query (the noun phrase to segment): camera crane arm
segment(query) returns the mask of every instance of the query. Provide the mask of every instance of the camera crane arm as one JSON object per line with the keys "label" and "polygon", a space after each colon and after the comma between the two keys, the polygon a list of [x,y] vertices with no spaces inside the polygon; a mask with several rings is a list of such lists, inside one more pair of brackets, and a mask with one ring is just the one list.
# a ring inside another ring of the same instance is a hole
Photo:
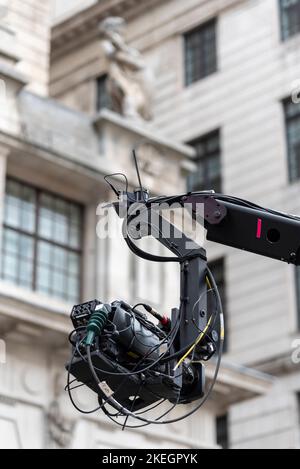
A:
{"label": "camera crane arm", "polygon": [[[188,210],[196,221],[204,226],[207,231],[207,240],[249,252],[296,265],[300,265],[300,217],[264,208],[242,199],[213,193],[191,193],[184,195],[172,197],[162,197],[143,201],[140,197],[140,190],[129,196],[128,203],[129,207],[135,203],[142,204],[150,211],[152,206],[159,212],[161,206],[165,210],[168,204],[171,208],[172,203],[179,203]],[[183,245],[189,240],[183,233],[176,233],[176,227],[165,227],[165,233],[175,232],[175,246],[181,238]],[[174,253],[173,244],[174,240],[170,238],[170,243],[166,242],[163,236],[158,236],[159,240]],[[120,203],[113,204],[120,215]],[[132,220],[136,217],[132,216]]]}
{"label": "camera crane arm", "polygon": [[[131,416],[147,424],[169,423],[181,420],[195,412],[206,402],[216,381],[221,359],[224,334],[220,297],[214,280],[207,266],[206,251],[189,238],[165,218],[163,212],[176,203],[189,211],[195,221],[205,227],[208,240],[296,265],[300,265],[300,218],[261,207],[244,200],[211,192],[197,192],[174,196],[149,199],[148,192],[141,188],[133,193],[116,191],[120,201],[112,204],[120,217],[124,218],[123,235],[128,246],[134,254],[147,260],[159,262],[178,262],[181,268],[180,307],[172,311],[170,333],[165,328],[163,340],[156,326],[150,324],[134,309],[121,300],[105,306],[97,300],[73,307],[71,317],[75,330],[75,339],[73,357],[67,366],[68,372],[99,394],[100,403],[105,412],[105,403],[109,403],[120,413],[126,417]],[[197,407],[182,417],[163,421],[144,418],[135,411],[149,408],[160,396],[174,404],[171,410],[179,403],[183,404],[199,400]],[[172,257],[155,256],[140,249],[133,240],[151,235],[156,232],[155,238],[173,253]],[[205,394],[205,369],[203,363],[211,358],[217,350],[219,341],[219,354],[215,375],[209,391]],[[207,303],[208,291],[214,291],[219,308],[220,334],[216,334]],[[159,213],[154,222],[148,216],[152,209]],[[168,347],[161,355],[158,351],[161,343]],[[86,343],[86,330],[91,339]],[[139,361],[132,363],[132,356]],[[139,335],[143,340],[135,336],[138,330]],[[110,329],[105,326],[107,319]],[[192,355],[190,360],[184,359]]]}
{"label": "camera crane arm", "polygon": [[[147,260],[162,262],[166,261],[181,262],[181,284],[180,293],[181,301],[180,348],[182,349],[196,339],[195,321],[198,330],[204,330],[207,324],[207,307],[206,302],[207,284],[206,280],[207,268],[206,252],[202,247],[197,245],[161,215],[160,208],[164,211],[175,203],[187,209],[195,220],[204,226],[207,231],[207,240],[296,265],[300,265],[300,218],[260,207],[242,199],[211,193],[191,193],[181,196],[147,199],[148,195],[147,191],[138,190],[131,194],[125,194],[126,206],[125,213],[129,213],[123,224],[123,233],[125,241],[134,254]],[[177,257],[167,258],[162,258],[146,253],[137,247],[129,237],[133,225],[135,237],[141,238],[155,233],[157,240],[171,251]],[[160,214],[155,217],[156,225],[148,221],[148,214],[152,209]],[[124,210],[121,202],[113,205],[120,216]],[[194,244],[193,250],[189,247]]]}

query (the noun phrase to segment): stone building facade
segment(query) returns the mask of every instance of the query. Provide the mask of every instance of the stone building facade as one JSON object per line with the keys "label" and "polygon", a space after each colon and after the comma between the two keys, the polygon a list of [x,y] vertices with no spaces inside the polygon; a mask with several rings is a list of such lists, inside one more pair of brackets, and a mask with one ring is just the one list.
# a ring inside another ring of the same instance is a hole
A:
{"label": "stone building facade", "polygon": [[[190,420],[164,428],[121,432],[100,414],[83,418],[71,408],[64,390],[64,363],[68,356],[67,335],[70,331],[69,312],[75,302],[96,297],[109,301],[120,297],[132,303],[142,299],[152,299],[158,308],[167,311],[179,302],[174,287],[179,280],[176,267],[148,266],[132,257],[117,236],[112,240],[99,240],[96,235],[97,204],[112,197],[102,179],[105,174],[125,171],[131,185],[137,184],[129,150],[140,141],[150,142],[157,150],[143,166],[143,179],[153,194],[184,191],[187,184],[219,183],[223,192],[246,198],[260,204],[295,213],[300,213],[299,183],[289,170],[286,127],[283,101],[290,96],[294,81],[299,75],[299,36],[294,22],[289,32],[289,16],[282,3],[274,0],[164,0],[122,0],[88,1],[63,10],[61,1],[54,25],[52,21],[53,3],[49,0],[13,0],[2,5],[0,20],[0,75],[2,92],[0,110],[0,235],[1,242],[0,336],[5,362],[0,361],[0,446],[22,448],[32,447],[111,448],[139,447],[210,448],[222,444],[235,448],[299,448],[298,394],[300,390],[299,366],[292,361],[293,344],[299,335],[295,269],[290,266],[216,245],[207,245],[210,262],[217,268],[226,303],[227,351],[214,395],[206,407]],[[126,42],[141,53],[153,75],[153,120],[149,122],[131,120],[112,111],[103,102],[108,64],[99,39],[98,23],[110,16],[119,16],[127,20]],[[79,391],[77,400],[85,409],[95,405],[94,397]]]}

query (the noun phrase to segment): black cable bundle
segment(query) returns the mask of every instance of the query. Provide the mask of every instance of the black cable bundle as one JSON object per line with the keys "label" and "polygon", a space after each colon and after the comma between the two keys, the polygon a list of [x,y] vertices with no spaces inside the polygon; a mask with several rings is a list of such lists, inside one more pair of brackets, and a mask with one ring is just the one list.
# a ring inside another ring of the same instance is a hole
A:
{"label": "black cable bundle", "polygon": [[[116,398],[120,389],[125,386],[129,376],[146,374],[144,375],[148,376],[152,373],[157,373],[156,366],[160,363],[167,363],[184,354],[186,350],[181,350],[174,355],[169,353],[173,344],[180,325],[179,317],[167,335],[154,347],[150,349],[147,355],[142,358],[134,365],[132,370],[125,373],[112,373],[96,367],[93,363],[90,346],[85,346],[84,343],[86,336],[82,335],[83,327],[73,331],[70,335],[70,341],[74,348],[73,355],[68,368],[68,377],[66,389],[68,392],[72,403],[77,410],[85,414],[89,414],[101,410],[115,423],[125,428],[138,428],[152,424],[166,424],[178,422],[190,416],[196,412],[206,403],[210,396],[217,379],[221,361],[223,346],[223,336],[224,324],[221,300],[215,281],[209,269],[208,268],[207,273],[208,280],[212,287],[210,290],[214,295],[216,302],[216,308],[210,316],[211,327],[204,333],[204,337],[209,336],[210,331],[214,328],[217,322],[219,331],[218,356],[216,360],[214,377],[207,390],[204,396],[193,409],[179,417],[162,420],[173,411],[179,402],[175,402],[157,418],[153,419],[147,417],[144,415],[156,409],[167,401],[166,399],[157,395],[158,402],[139,412],[133,412],[131,408],[126,408],[119,403]],[[70,371],[76,354],[80,356],[88,365],[93,379],[97,385],[99,390],[99,406],[93,410],[87,411],[80,409],[73,399],[72,391],[88,383],[82,383],[71,387],[76,380],[70,381]],[[117,387],[112,393],[99,378],[97,372],[107,376],[113,374],[123,377]],[[166,343],[166,349],[154,360],[148,360],[152,353]],[[136,425],[128,425],[128,418],[133,418],[143,423]],[[133,405],[135,400],[139,394],[140,390],[138,389],[136,395],[132,401]],[[126,419],[122,423],[117,420],[120,416]],[[112,412],[109,407],[115,408],[115,412]],[[153,328],[158,328],[152,322]]]}

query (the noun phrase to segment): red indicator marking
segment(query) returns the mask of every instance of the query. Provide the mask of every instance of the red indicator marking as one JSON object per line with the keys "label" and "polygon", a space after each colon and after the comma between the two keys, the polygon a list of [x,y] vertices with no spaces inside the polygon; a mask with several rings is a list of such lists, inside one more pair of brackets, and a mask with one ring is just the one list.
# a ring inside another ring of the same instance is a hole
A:
{"label": "red indicator marking", "polygon": [[257,222],[257,231],[256,235],[257,239],[260,239],[262,234],[262,219],[258,219]]}

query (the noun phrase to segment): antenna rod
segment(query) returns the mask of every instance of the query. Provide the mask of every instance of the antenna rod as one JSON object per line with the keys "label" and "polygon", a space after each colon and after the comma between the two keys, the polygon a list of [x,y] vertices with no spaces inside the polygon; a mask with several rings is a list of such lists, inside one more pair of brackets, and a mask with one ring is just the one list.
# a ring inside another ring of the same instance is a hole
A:
{"label": "antenna rod", "polygon": [[132,152],[135,165],[137,176],[141,192],[142,196],[143,196],[144,202],[146,202],[145,197],[144,191],[141,179],[140,171],[139,169],[138,162],[137,158],[136,149],[133,149]]}

